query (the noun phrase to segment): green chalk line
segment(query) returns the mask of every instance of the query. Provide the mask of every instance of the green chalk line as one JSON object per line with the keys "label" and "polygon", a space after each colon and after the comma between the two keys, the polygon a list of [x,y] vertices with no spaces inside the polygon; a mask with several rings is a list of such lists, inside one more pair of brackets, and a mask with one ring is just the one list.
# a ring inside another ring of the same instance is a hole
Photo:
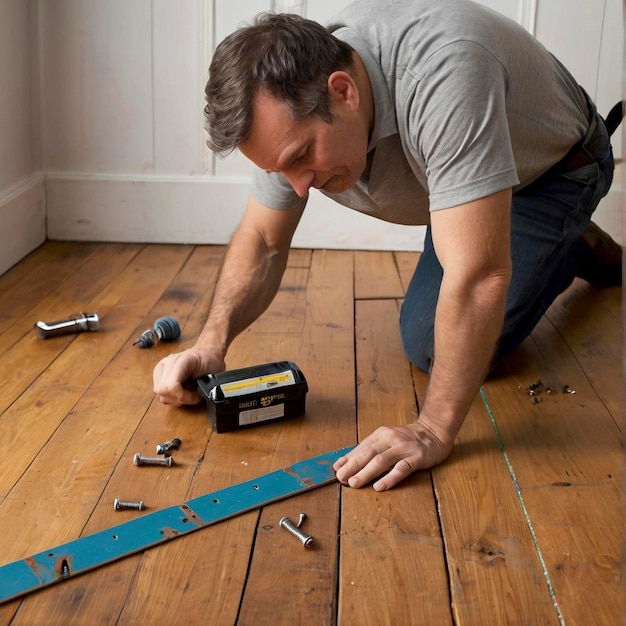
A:
{"label": "green chalk line", "polygon": [[483,402],[488,414],[495,432],[498,444],[502,453],[509,473],[517,494],[518,499],[534,544],[536,552],[542,568],[544,578],[560,624],[565,626],[565,622],[557,600],[547,567],[529,514],[524,499],[523,495],[515,474],[514,470],[504,446],[504,443],[492,410],[488,401],[484,387],[481,386],[480,391]]}

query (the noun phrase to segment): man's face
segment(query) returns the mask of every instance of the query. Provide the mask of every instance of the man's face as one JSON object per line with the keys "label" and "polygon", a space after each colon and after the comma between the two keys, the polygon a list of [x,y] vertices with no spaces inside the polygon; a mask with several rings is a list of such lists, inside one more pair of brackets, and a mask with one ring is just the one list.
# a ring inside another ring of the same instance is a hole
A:
{"label": "man's face", "polygon": [[250,137],[238,146],[241,152],[257,166],[269,172],[281,172],[300,197],[305,197],[311,187],[334,193],[344,192],[354,185],[365,168],[368,137],[367,125],[355,107],[338,94],[331,95],[331,110],[335,116],[334,121],[329,124],[316,117],[311,116],[301,121],[294,120],[286,104],[263,90],[258,90],[253,103],[253,122]]}

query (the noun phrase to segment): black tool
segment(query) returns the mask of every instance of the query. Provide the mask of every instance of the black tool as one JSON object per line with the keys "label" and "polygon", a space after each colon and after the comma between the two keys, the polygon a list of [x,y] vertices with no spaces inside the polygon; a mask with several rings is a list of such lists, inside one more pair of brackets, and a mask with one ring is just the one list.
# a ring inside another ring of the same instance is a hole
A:
{"label": "black tool", "polygon": [[160,341],[173,341],[179,338],[181,333],[179,325],[177,321],[172,317],[166,316],[157,319],[153,329],[148,329],[139,337],[134,341],[133,345],[137,345],[141,348],[151,348]]}
{"label": "black tool", "polygon": [[271,421],[301,416],[305,413],[305,397],[308,390],[306,379],[298,366],[291,361],[280,361],[212,374],[196,380],[198,392],[206,400],[209,420],[215,432],[220,433],[251,426]]}

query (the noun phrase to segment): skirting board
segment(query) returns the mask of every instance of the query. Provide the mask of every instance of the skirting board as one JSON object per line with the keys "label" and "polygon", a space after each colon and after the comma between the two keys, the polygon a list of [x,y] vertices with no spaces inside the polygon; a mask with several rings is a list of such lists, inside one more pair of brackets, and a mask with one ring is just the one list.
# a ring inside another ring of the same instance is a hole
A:
{"label": "skirting board", "polygon": [[[249,186],[245,178],[192,177],[68,175],[64,173],[46,172],[47,235],[49,239],[95,241],[209,244],[227,244],[243,214]],[[293,241],[294,247],[307,248],[420,251],[423,247],[424,227],[392,224],[347,209],[314,192],[311,197]],[[626,244],[622,224],[625,190],[622,162],[617,169],[613,187],[596,212],[594,220],[622,244]]]}
{"label": "skirting board", "polygon": [[6,271],[40,245],[46,240],[45,191],[45,178],[42,172],[37,172],[0,193],[0,275]]}
{"label": "skirting board", "polygon": [[[248,180],[244,178],[142,176],[134,177],[116,176],[67,175],[63,173],[47,172],[47,204],[48,238],[66,240],[166,243],[227,244],[244,212],[248,191]],[[310,199],[293,241],[294,247],[309,248],[419,251],[423,249],[424,227],[410,227],[389,223],[349,210],[314,192]]]}

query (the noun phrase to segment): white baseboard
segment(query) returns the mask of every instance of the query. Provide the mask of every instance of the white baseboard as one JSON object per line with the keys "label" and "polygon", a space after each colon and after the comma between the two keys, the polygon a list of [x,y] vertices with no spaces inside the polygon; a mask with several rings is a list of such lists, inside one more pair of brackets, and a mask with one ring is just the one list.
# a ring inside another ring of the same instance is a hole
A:
{"label": "white baseboard", "polygon": [[[244,212],[248,191],[248,178],[197,176],[193,177],[68,175],[64,173],[47,172],[47,203],[48,237],[52,239],[131,242],[217,244],[228,243]],[[391,224],[354,212],[331,201],[316,192],[311,197],[294,239],[294,247],[307,248],[386,250],[422,250],[424,228]]]}
{"label": "white baseboard", "polygon": [[[246,178],[198,176],[102,176],[46,172],[47,235],[49,239],[95,241],[209,244],[226,244],[243,216],[249,184]],[[419,251],[423,249],[424,227],[410,227],[387,223],[350,210],[335,203],[315,192],[312,196],[294,238],[294,247],[309,248]],[[613,187],[594,215],[594,220],[622,244],[626,244],[622,224],[625,186],[622,163],[617,169]]]}
{"label": "white baseboard", "polygon": [[0,248],[0,274],[5,272],[46,240],[45,191],[45,175],[41,172],[37,172],[0,193],[0,221],[2,232],[2,244]]}

